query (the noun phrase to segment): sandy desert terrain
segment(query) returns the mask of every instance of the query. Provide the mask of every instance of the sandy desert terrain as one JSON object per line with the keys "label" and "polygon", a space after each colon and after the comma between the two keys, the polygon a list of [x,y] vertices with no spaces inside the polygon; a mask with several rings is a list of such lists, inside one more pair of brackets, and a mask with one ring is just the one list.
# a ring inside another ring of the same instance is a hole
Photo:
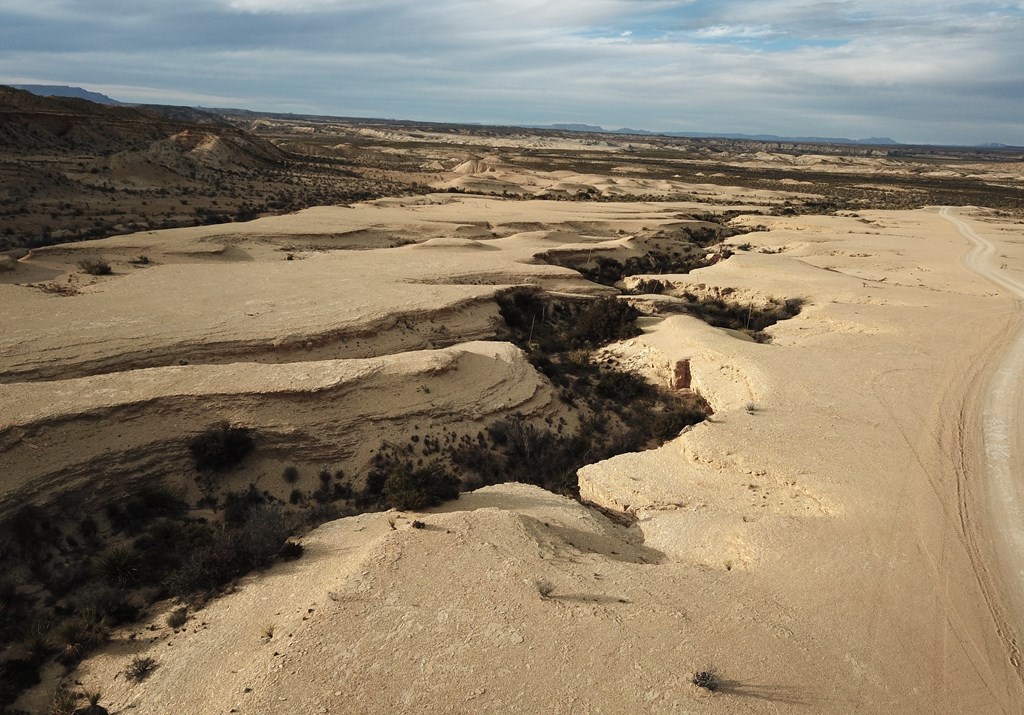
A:
{"label": "sandy desert terrain", "polygon": [[[99,691],[110,713],[445,712],[659,713],[1020,712],[1024,698],[1020,645],[1022,618],[1020,422],[1024,224],[1018,211],[1019,164],[931,158],[931,178],[871,156],[734,155],[733,172],[800,166],[800,180],[778,175],[742,183],[646,169],[621,146],[572,146],[564,136],[473,140],[400,129],[381,137],[404,163],[438,161],[416,179],[432,187],[417,195],[314,208],[252,221],[139,232],[33,249],[0,272],[0,519],[7,522],[8,612],[83,617],[76,591],[126,588],[133,610],[85,657],[44,657],[43,679],[13,706],[42,711],[59,679],[76,692]],[[227,534],[231,508],[249,490],[248,514],[272,507],[317,525],[291,531],[302,557],[267,561],[212,599],[173,594],[138,575],[156,552],[156,528],[125,516],[155,484],[184,501],[185,515],[150,507],[154,522],[175,523],[179,539],[200,522]],[[384,453],[418,466],[437,460],[459,480],[459,497],[425,509],[397,508],[372,487]],[[635,334],[561,351],[544,347],[546,325],[565,331],[604,297],[639,308]],[[663,415],[703,397],[711,412],[683,428],[623,438],[640,412],[615,412],[636,396],[608,375],[640,375],[659,397],[642,409]],[[189,442],[220,422],[250,430],[253,452],[223,473],[199,470]],[[566,475],[524,484],[523,464],[541,466],[534,451],[556,444],[588,445]],[[892,202],[952,196],[967,181],[970,196],[1002,196],[986,205],[895,207]],[[532,151],[591,151],[609,160],[535,166]],[[545,301],[523,326],[511,318],[509,295]],[[642,265],[654,255],[667,269],[606,277],[601,267]],[[821,207],[854,183],[866,186],[857,206]],[[789,301],[799,309],[755,332],[751,321]],[[8,662],[32,659],[24,633],[5,650]],[[710,306],[741,309],[739,324],[724,325]],[[88,275],[78,266],[88,260],[108,263],[110,275]],[[702,670],[716,674],[715,692],[692,682]],[[47,545],[33,556],[16,528]],[[127,677],[139,659],[152,659],[142,678]],[[167,622],[184,603],[183,623]]]}

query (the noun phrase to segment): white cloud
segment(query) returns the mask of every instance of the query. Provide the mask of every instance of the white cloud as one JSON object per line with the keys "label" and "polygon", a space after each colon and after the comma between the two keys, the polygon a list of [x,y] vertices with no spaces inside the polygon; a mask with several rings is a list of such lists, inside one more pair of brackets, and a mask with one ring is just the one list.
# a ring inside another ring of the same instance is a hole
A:
{"label": "white cloud", "polygon": [[[992,0],[932,2],[917,0],[721,0],[715,3],[674,0],[309,0],[179,0],[173,4],[154,0],[0,0],[5,3],[0,30],[0,67],[11,76],[95,87],[125,87],[106,94],[261,108],[310,107],[310,111],[462,121],[537,122],[574,117],[582,121],[660,129],[723,130],[788,134],[892,135],[905,140],[969,141],[964,128],[975,127],[976,139],[1024,143],[1024,62],[1024,16],[1014,6]],[[970,94],[974,102],[949,101]]]}
{"label": "white cloud", "polygon": [[702,28],[696,32],[697,36],[708,39],[729,38],[763,38],[772,36],[778,34],[768,26],[737,26],[715,25]]}

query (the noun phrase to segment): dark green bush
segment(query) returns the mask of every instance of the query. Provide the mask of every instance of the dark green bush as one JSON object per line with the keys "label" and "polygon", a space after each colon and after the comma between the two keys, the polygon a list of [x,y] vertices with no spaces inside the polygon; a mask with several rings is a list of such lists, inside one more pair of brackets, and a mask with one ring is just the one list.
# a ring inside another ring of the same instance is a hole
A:
{"label": "dark green bush", "polygon": [[441,465],[435,462],[421,468],[414,468],[410,462],[404,462],[395,466],[385,479],[382,490],[385,501],[391,507],[404,510],[417,510],[436,505],[446,500],[457,498],[459,491],[459,485],[457,480],[445,471]]}
{"label": "dark green bush", "polygon": [[109,585],[123,588],[137,584],[142,578],[142,566],[140,556],[131,545],[123,544],[108,548],[97,557],[96,564],[98,571]]}
{"label": "dark green bush", "polygon": [[640,377],[632,373],[617,371],[609,371],[601,374],[596,387],[598,393],[605,398],[626,401],[635,399],[648,394],[652,391],[652,386]]}
{"label": "dark green bush", "polygon": [[597,347],[615,341],[627,339],[640,334],[640,329],[634,324],[640,313],[626,302],[613,297],[593,301],[576,317],[568,332],[567,336],[572,348]]}
{"label": "dark green bush", "polygon": [[189,444],[196,469],[203,471],[226,471],[238,465],[255,448],[250,429],[230,426],[226,421],[212,426],[192,439]]}

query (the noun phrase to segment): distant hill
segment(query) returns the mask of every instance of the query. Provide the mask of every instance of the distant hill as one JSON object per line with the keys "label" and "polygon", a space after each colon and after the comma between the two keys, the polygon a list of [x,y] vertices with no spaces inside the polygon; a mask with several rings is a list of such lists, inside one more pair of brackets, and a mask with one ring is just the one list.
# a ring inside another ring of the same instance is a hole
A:
{"label": "distant hill", "polygon": [[111,105],[124,104],[103,94],[90,91],[80,87],[49,85],[8,85],[15,88],[27,91],[38,96],[49,97],[65,97],[83,99],[100,104]]}

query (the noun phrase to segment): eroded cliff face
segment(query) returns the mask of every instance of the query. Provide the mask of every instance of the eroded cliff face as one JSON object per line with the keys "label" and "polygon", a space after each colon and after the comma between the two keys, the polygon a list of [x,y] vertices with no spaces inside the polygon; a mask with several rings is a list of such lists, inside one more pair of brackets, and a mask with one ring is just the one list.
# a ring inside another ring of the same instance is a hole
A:
{"label": "eroded cliff face", "polygon": [[[99,688],[112,707],[152,712],[646,712],[999,711],[1021,695],[1020,678],[1006,657],[1005,627],[980,585],[956,510],[957,476],[950,467],[947,417],[963,399],[972,378],[961,368],[998,334],[1012,306],[957,265],[961,243],[931,211],[824,217],[742,219],[771,229],[732,240],[752,249],[691,273],[656,277],[697,295],[735,295],[753,303],[798,296],[807,301],[799,316],[766,329],[772,342],[759,343],[683,314],[641,318],[642,334],[607,347],[595,355],[669,389],[695,389],[711,403],[714,415],[658,448],[623,454],[579,470],[581,503],[525,484],[503,484],[476,490],[425,514],[392,511],[333,520],[303,537],[304,557],[245,579],[236,591],[210,602],[176,631],[165,624],[167,608],[151,610],[147,624],[123,630],[74,674],[86,687]],[[673,222],[688,205],[562,205],[441,198],[428,202],[310,212],[290,235],[357,229],[359,224],[419,226],[435,240],[439,222],[478,227],[489,222],[502,237],[428,241],[420,245],[355,253],[296,250],[290,262],[277,249],[291,238],[268,238],[289,223],[255,224],[234,242],[198,233],[179,236],[197,246],[221,242],[253,259],[173,257],[168,236],[132,236],[74,248],[115,257],[150,251],[158,266],[83,286],[78,296],[55,298],[18,285],[0,288],[34,306],[69,301],[65,319],[43,316],[41,338],[10,339],[0,392],[6,408],[1,458],[17,470],[4,493],[44,498],[47,488],[72,482],[84,492],[163,467],[195,490],[186,438],[216,419],[250,424],[266,438],[252,463],[224,477],[237,487],[253,481],[283,497],[282,465],[366,459],[390,435],[412,429],[470,434],[501,415],[519,412],[557,424],[566,406],[521,349],[502,342],[470,342],[497,319],[486,299],[507,286],[529,283],[556,293],[607,294],[567,269],[531,262],[537,253],[574,242],[621,251],[616,229]],[[153,363],[117,362],[135,335],[128,321],[87,317],[103,296],[142,296],[174,283],[185,306],[225,306],[223,317],[191,320],[163,296],[137,319],[155,331]],[[569,210],[585,215],[591,233],[508,232],[497,227],[526,221],[564,223]],[[179,343],[208,343],[239,347],[199,354],[187,365],[173,365]],[[157,660],[149,678],[134,684],[119,676],[137,654]],[[77,259],[42,253],[23,270],[59,270]],[[67,380],[26,371],[52,359],[75,374]],[[695,671],[717,671],[722,686],[713,694],[691,682]],[[287,331],[289,347],[277,352],[266,344]],[[88,465],[100,463],[108,481],[87,478]],[[1020,229],[990,224],[994,236]],[[963,672],[984,674],[965,686]]]}

